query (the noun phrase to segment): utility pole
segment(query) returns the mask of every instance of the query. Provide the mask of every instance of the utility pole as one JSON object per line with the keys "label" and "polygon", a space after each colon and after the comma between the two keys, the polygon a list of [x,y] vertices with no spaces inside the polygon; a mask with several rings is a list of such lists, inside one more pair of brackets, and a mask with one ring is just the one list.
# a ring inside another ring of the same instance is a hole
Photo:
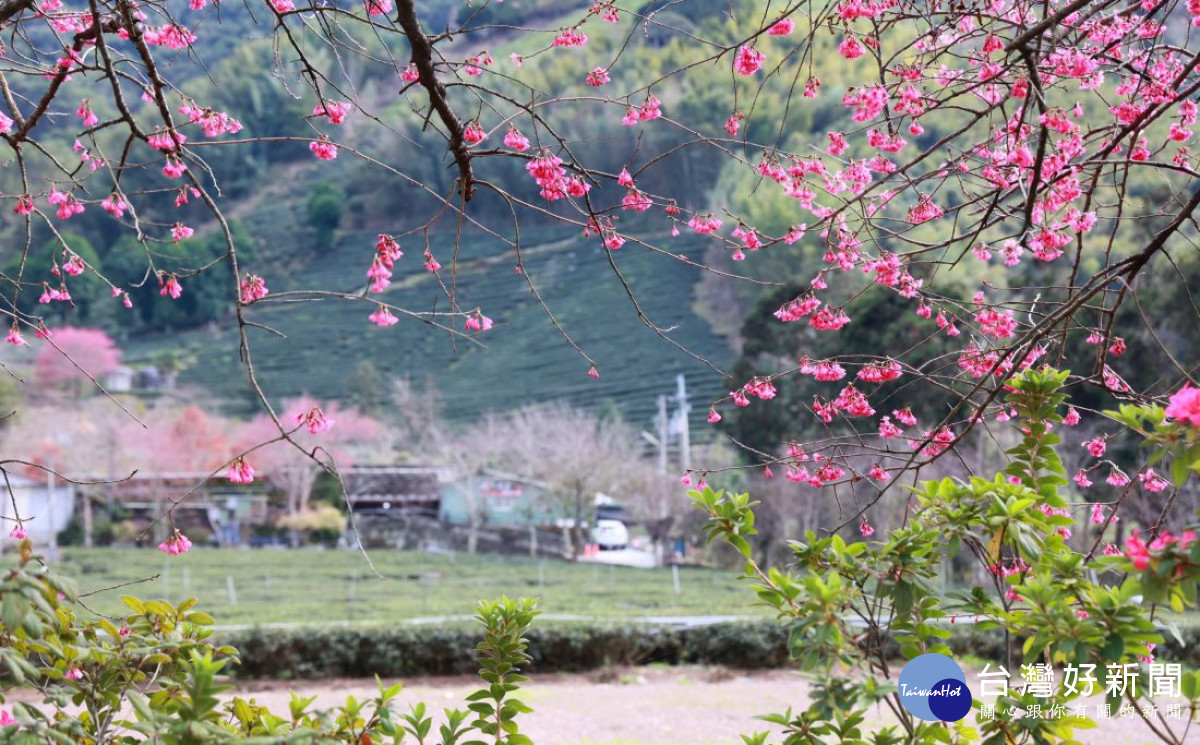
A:
{"label": "utility pole", "polygon": [[667,413],[667,396],[660,394],[657,399],[658,411],[655,420],[656,436],[643,430],[640,436],[658,450],[658,470],[660,474],[667,474],[668,460],[669,440],[671,432],[671,423]]}
{"label": "utility pole", "polygon": [[658,397],[658,413],[657,417],[658,431],[658,465],[659,473],[664,475],[667,473],[668,463],[669,422],[667,412],[667,396],[660,394]]}
{"label": "utility pole", "polygon": [[690,469],[690,441],[689,418],[690,407],[688,403],[685,376],[678,373],[676,398],[680,417],[680,453],[682,469],[686,472]]}

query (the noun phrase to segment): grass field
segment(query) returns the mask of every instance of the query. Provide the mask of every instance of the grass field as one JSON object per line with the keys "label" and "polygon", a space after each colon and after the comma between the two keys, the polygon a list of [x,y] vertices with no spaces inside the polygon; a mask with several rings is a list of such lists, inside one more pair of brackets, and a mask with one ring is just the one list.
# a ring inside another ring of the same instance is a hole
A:
{"label": "grass field", "polygon": [[[354,551],[197,549],[181,557],[166,557],[157,551],[129,549],[65,550],[58,570],[77,580],[82,593],[103,590],[83,600],[95,613],[121,613],[120,595],[168,599],[174,603],[191,596],[222,625],[281,623],[385,623],[406,619],[472,614],[477,600],[501,595],[541,597],[541,609],[548,614],[583,615],[622,620],[649,615],[765,614],[752,606],[753,594],[734,572],[696,569],[680,570],[680,594],[675,594],[670,569],[645,570],[495,556],[444,555],[390,551],[372,551],[370,557],[385,580],[374,576],[360,553]],[[103,589],[157,575],[152,581],[112,590]]]}

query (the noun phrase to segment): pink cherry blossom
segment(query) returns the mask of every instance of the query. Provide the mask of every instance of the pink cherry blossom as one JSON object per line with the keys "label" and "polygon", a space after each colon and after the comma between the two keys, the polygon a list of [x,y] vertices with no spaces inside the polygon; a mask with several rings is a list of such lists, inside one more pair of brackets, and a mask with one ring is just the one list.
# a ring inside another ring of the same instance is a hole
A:
{"label": "pink cherry blossom", "polygon": [[1116,487],[1122,487],[1128,485],[1130,481],[1129,477],[1124,473],[1118,469],[1112,469],[1106,478],[1106,482],[1110,485]]}
{"label": "pink cherry blossom", "polygon": [[611,80],[607,69],[602,67],[596,67],[587,74],[585,82],[590,86],[597,87],[603,86]]}
{"label": "pink cherry blossom", "polygon": [[329,142],[323,135],[321,140],[315,141],[309,143],[309,149],[318,159],[325,160],[332,160],[337,158],[338,154],[338,148],[334,143]]}
{"label": "pink cherry blossom", "polygon": [[505,146],[509,147],[518,152],[526,152],[530,147],[530,142],[524,135],[514,128],[510,128],[507,132],[503,141]]}
{"label": "pink cherry blossom", "polygon": [[381,305],[369,316],[369,320],[376,325],[382,327],[388,327],[397,323],[399,319],[391,313],[389,309]]}
{"label": "pink cherry blossom", "polygon": [[648,94],[646,99],[637,111],[638,118],[642,121],[648,121],[661,118],[662,114],[661,107],[661,102],[657,97]]}
{"label": "pink cherry blossom", "polygon": [[255,477],[255,472],[253,467],[243,458],[239,456],[231,465],[227,472],[227,477],[230,482],[240,484],[248,484],[253,482]]}
{"label": "pink cherry blossom", "polygon": [[107,196],[101,204],[102,208],[115,218],[119,219],[123,217],[125,212],[128,208],[128,205],[120,195],[116,193],[112,193]]}
{"label": "pink cherry blossom", "polygon": [[159,280],[161,286],[160,291],[161,296],[168,296],[172,299],[179,299],[183,292],[182,287],[175,274],[171,274],[164,280],[160,273]]}
{"label": "pink cherry blossom", "polygon": [[170,555],[177,555],[185,553],[192,547],[192,542],[182,533],[176,529],[169,538],[158,546],[159,550]]}
{"label": "pink cherry blossom", "polygon": [[[1104,505],[1099,503],[1093,503],[1091,508],[1090,521],[1094,524],[1104,524],[1108,519]],[[1119,517],[1113,516],[1111,522],[1115,522],[1119,521]]]}
{"label": "pink cherry blossom", "polygon": [[693,215],[688,224],[695,233],[706,234],[712,233],[720,229],[722,225],[721,219],[711,214]]}
{"label": "pink cherry blossom", "polygon": [[332,124],[338,125],[342,124],[351,108],[350,103],[332,101],[319,104],[313,109],[313,116],[322,116],[329,120]]}
{"label": "pink cherry blossom", "polygon": [[305,427],[311,434],[319,434],[331,430],[335,424],[334,420],[327,418],[320,407],[315,406],[297,414],[294,419],[296,425]]}
{"label": "pink cherry blossom", "polygon": [[23,216],[31,214],[35,208],[32,198],[27,195],[20,196],[12,209],[13,213],[19,215]]}
{"label": "pink cherry blossom", "polygon": [[840,44],[838,50],[843,57],[849,60],[853,60],[862,56],[866,50],[864,46],[855,38],[851,36],[843,40]]}
{"label": "pink cherry blossom", "polygon": [[790,17],[779,20],[768,29],[767,34],[774,36],[787,36],[794,32],[795,27],[795,23]]}
{"label": "pink cherry blossom", "polygon": [[86,128],[92,127],[99,123],[99,119],[92,110],[87,99],[84,99],[75,114],[81,119],[82,125]]}
{"label": "pink cherry blossom", "polygon": [[482,313],[476,313],[467,317],[465,321],[465,328],[469,331],[484,332],[490,330],[493,326],[493,320]]}
{"label": "pink cherry blossom", "polygon": [[1137,529],[1134,529],[1131,535],[1127,537],[1124,555],[1132,561],[1134,568],[1144,572],[1149,566],[1150,554],[1147,545],[1139,537]]}
{"label": "pink cherry blossom", "polygon": [[1153,468],[1148,468],[1137,476],[1139,481],[1146,490],[1153,493],[1163,492],[1170,487],[1170,483],[1161,476],[1156,473]]}
{"label": "pink cherry blossom", "polygon": [[240,286],[240,299],[243,304],[250,304],[262,299],[268,295],[269,291],[262,277],[255,275],[245,275],[242,279]]}
{"label": "pink cherry blossom", "polygon": [[552,47],[578,47],[583,46],[587,43],[588,39],[587,35],[575,28],[562,29],[552,42]]}
{"label": "pink cherry blossom", "polygon": [[734,64],[734,68],[737,73],[744,76],[749,76],[754,74],[760,70],[765,60],[765,54],[750,46],[742,46],[737,51]]}
{"label": "pink cherry blossom", "polygon": [[1200,427],[1200,388],[1194,387],[1188,382],[1183,387],[1170,397],[1166,412],[1167,417],[1181,423],[1186,423],[1193,427]]}
{"label": "pink cherry blossom", "polygon": [[904,432],[901,428],[891,422],[891,417],[885,416],[881,418],[878,430],[878,433],[881,438],[888,439],[901,436]]}
{"label": "pink cherry blossom", "polygon": [[476,121],[472,121],[466,125],[463,131],[463,140],[469,145],[474,145],[484,140],[487,136],[481,125]]}

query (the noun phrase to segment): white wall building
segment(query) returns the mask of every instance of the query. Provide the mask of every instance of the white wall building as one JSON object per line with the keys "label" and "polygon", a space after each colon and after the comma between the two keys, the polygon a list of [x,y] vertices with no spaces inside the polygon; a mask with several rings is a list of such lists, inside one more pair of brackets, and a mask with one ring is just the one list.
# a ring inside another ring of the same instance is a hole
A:
{"label": "white wall building", "polygon": [[29,536],[35,544],[49,544],[53,530],[55,535],[66,527],[75,509],[75,491],[73,485],[57,482],[51,492],[46,481],[36,481],[9,474],[10,494],[4,488],[4,483],[0,479],[0,516],[2,520],[0,540],[7,540],[7,536],[14,526],[14,504]]}

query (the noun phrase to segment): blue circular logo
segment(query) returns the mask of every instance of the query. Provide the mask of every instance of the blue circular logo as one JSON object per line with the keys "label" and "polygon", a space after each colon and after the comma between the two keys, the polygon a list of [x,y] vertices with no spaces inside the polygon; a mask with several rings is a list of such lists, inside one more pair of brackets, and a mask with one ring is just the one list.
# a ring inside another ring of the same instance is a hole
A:
{"label": "blue circular logo", "polygon": [[901,704],[914,716],[925,721],[958,721],[964,718],[970,710],[973,698],[966,684],[964,675],[958,664],[948,657],[938,653],[925,653],[908,662],[901,672],[898,683]]}

